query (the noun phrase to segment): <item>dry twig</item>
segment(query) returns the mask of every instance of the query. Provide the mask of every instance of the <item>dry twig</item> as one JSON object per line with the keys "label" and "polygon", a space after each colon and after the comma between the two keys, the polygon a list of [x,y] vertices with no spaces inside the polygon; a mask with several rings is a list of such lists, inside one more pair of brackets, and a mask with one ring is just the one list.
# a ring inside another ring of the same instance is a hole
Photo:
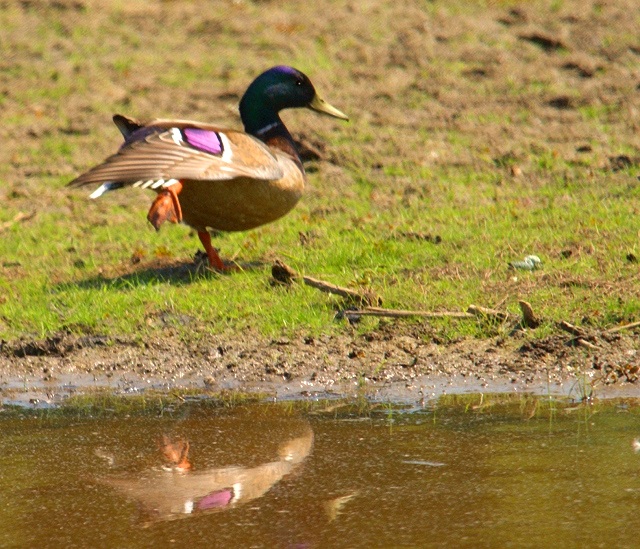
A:
{"label": "dry twig", "polygon": [[348,288],[338,286],[321,280],[306,276],[303,276],[302,279],[305,284],[325,292],[338,295],[350,301],[364,305],[370,305],[374,303],[381,304],[381,299],[370,291],[361,292],[355,291]]}
{"label": "dry twig", "polygon": [[632,329],[640,326],[640,321],[636,321],[629,324],[624,325],[612,328],[604,331],[604,333],[610,334],[629,329]]}
{"label": "dry twig", "polygon": [[457,312],[445,311],[441,312],[406,310],[388,309],[376,307],[368,307],[358,310],[346,311],[345,314],[352,316],[373,316],[397,318],[413,317],[436,318],[474,318],[473,314],[465,312]]}
{"label": "dry twig", "polygon": [[600,347],[582,338],[577,338],[576,340],[576,344],[583,347],[594,350],[596,350],[600,349]]}
{"label": "dry twig", "polygon": [[278,283],[289,284],[295,279],[301,279],[307,285],[328,293],[341,296],[347,300],[357,304],[366,306],[374,304],[380,305],[382,301],[380,297],[369,291],[359,292],[348,288],[335,285],[321,280],[306,276],[300,276],[290,267],[281,261],[277,259],[272,268],[272,276]]}
{"label": "dry twig", "polygon": [[585,338],[587,334],[585,330],[577,326],[571,324],[565,321],[560,321],[558,326],[565,331],[577,337]]}
{"label": "dry twig", "polygon": [[467,308],[467,312],[475,316],[485,317],[489,318],[493,318],[501,322],[505,321],[509,316],[507,312],[501,311],[494,309],[477,306],[472,304]]}

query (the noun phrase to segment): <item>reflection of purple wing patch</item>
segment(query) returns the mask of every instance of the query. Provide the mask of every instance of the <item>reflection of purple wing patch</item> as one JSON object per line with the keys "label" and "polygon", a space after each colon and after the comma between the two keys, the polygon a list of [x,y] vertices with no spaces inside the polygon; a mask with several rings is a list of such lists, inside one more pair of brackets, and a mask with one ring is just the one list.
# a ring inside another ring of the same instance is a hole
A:
{"label": "reflection of purple wing patch", "polygon": [[187,128],[183,130],[183,134],[188,144],[195,148],[213,155],[221,155],[223,148],[219,135],[213,131],[194,128]]}
{"label": "reflection of purple wing patch", "polygon": [[227,505],[231,501],[233,494],[230,489],[227,489],[219,491],[215,492],[215,491],[203,497],[197,504],[197,509],[202,510],[206,510],[214,508],[223,507]]}

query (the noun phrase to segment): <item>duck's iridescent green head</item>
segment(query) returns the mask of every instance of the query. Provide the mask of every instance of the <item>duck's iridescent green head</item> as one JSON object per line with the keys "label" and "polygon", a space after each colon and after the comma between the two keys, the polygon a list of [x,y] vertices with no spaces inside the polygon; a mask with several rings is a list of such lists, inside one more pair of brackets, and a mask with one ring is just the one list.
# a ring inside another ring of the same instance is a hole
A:
{"label": "duck's iridescent green head", "polygon": [[242,98],[240,104],[240,114],[247,133],[258,133],[264,128],[279,121],[278,112],[286,108],[299,108],[306,107],[337,118],[348,120],[346,115],[320,98],[308,77],[297,69],[287,66],[276,66],[259,75],[251,84]]}

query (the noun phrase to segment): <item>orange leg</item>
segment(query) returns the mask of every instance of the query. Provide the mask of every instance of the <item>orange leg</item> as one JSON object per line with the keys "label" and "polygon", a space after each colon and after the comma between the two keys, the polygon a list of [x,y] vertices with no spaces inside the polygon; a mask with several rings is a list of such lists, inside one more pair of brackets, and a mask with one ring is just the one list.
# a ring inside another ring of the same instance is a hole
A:
{"label": "orange leg", "polygon": [[[182,220],[182,211],[178,196],[183,187],[182,183],[178,182],[159,192],[150,209],[147,218],[157,231],[162,224],[167,221],[174,223],[180,223]],[[205,249],[211,267],[220,271],[224,271],[229,269],[224,264],[211,242],[211,237],[209,233],[205,231],[198,231],[198,235]]]}
{"label": "orange leg", "polygon": [[218,254],[215,248],[212,246],[210,234],[206,231],[198,231],[198,235],[200,240],[204,247],[208,257],[209,263],[211,267],[220,271],[228,270],[228,267],[225,266],[222,260]]}
{"label": "orange leg", "polygon": [[163,223],[167,221],[174,223],[180,223],[182,220],[182,212],[178,196],[182,189],[182,183],[178,182],[159,192],[150,209],[147,218],[157,231]]}

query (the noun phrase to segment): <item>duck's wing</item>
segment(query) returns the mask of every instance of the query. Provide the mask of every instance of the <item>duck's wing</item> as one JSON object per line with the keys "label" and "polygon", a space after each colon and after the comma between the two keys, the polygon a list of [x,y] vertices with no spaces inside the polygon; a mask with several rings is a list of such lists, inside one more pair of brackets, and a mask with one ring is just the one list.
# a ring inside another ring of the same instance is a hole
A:
{"label": "duck's wing", "polygon": [[68,184],[73,187],[102,183],[108,186],[103,191],[124,186],[136,186],[158,188],[179,180],[193,180],[220,181],[243,177],[259,180],[277,180],[283,176],[283,172],[275,156],[263,142],[243,132],[221,128],[213,125],[181,120],[156,120],[144,126],[124,117],[115,116],[114,120],[125,137],[125,142],[118,152]]}

